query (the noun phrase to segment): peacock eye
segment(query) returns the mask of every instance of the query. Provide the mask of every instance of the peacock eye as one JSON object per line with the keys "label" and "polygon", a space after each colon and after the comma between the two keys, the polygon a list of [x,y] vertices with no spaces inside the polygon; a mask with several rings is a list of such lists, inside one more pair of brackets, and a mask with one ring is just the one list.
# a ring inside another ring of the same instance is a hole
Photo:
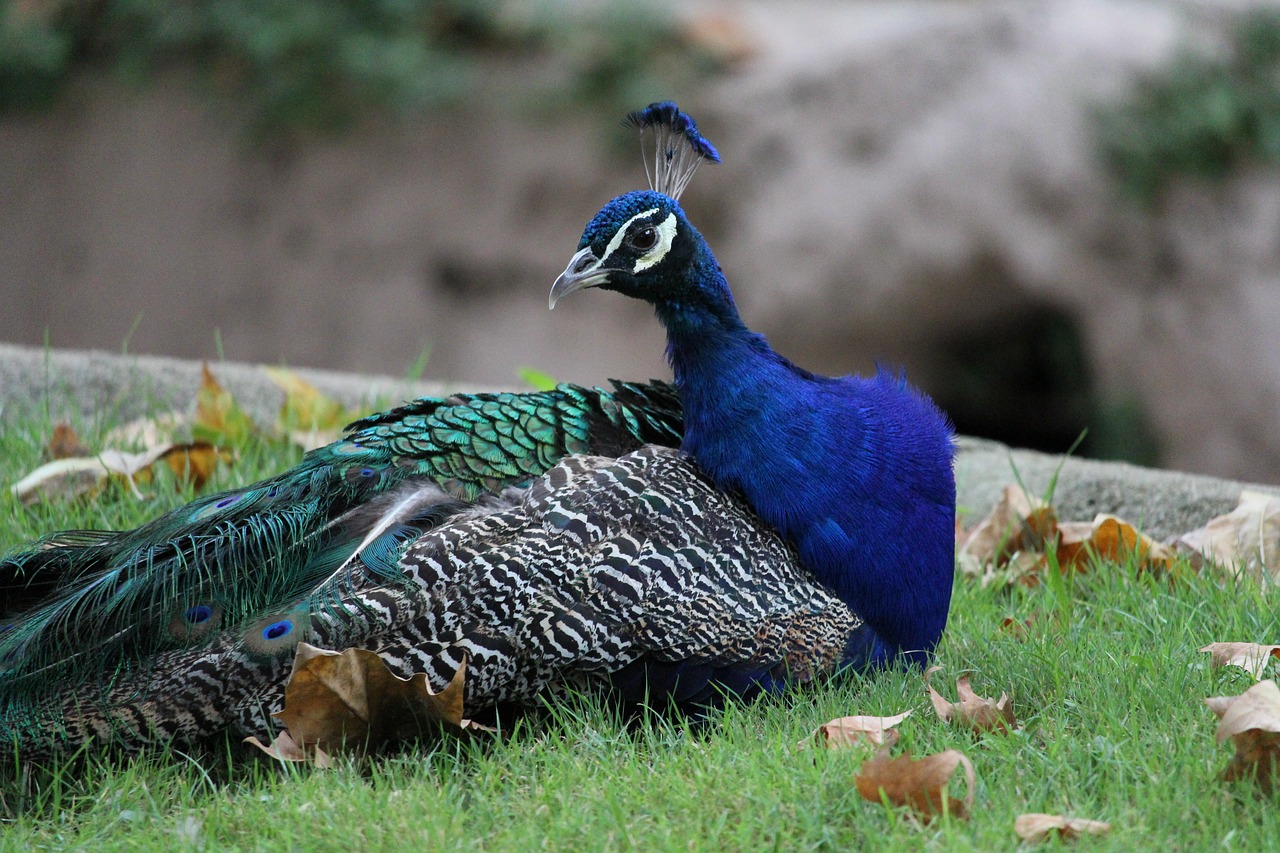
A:
{"label": "peacock eye", "polygon": [[656,228],[652,226],[646,226],[633,234],[630,238],[629,243],[635,249],[642,252],[650,250],[656,246],[658,242],[658,233]]}

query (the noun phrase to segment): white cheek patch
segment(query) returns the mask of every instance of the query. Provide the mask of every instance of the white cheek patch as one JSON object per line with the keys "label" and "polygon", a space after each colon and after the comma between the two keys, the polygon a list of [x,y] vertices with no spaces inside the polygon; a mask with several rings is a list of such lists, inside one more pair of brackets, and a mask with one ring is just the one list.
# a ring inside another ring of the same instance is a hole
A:
{"label": "white cheek patch", "polygon": [[676,218],[674,213],[670,213],[666,219],[655,227],[659,238],[658,243],[637,261],[632,272],[638,273],[659,263],[669,252],[677,230]]}

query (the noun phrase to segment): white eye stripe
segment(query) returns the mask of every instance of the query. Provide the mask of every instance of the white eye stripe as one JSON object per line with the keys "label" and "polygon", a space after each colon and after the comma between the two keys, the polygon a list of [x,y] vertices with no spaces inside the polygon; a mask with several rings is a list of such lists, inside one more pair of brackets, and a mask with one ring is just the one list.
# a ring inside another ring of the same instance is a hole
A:
{"label": "white eye stripe", "polygon": [[670,249],[677,229],[675,213],[670,213],[666,219],[655,227],[658,234],[658,243],[637,261],[632,272],[638,273],[659,263],[666,255]]}

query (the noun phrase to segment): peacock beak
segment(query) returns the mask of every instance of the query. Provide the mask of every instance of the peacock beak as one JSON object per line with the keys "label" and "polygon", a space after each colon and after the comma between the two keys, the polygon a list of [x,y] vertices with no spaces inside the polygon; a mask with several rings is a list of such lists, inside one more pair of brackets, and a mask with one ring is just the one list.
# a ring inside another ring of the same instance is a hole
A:
{"label": "peacock beak", "polygon": [[548,303],[549,309],[554,309],[558,301],[564,297],[579,290],[599,285],[605,282],[609,276],[609,270],[600,268],[600,261],[588,246],[575,254],[564,271],[555,281],[549,295]]}

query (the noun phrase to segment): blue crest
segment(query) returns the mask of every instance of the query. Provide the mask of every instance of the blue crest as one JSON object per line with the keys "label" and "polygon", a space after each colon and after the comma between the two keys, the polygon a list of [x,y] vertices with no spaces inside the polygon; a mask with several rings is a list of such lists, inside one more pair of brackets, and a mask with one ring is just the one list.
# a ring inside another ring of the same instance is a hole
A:
{"label": "blue crest", "polygon": [[[623,124],[640,129],[646,173],[652,189],[677,200],[703,159],[719,163],[721,158],[713,145],[698,132],[696,121],[671,101],[661,101],[627,115]],[[653,168],[650,172],[646,142],[650,136],[653,140]]]}

